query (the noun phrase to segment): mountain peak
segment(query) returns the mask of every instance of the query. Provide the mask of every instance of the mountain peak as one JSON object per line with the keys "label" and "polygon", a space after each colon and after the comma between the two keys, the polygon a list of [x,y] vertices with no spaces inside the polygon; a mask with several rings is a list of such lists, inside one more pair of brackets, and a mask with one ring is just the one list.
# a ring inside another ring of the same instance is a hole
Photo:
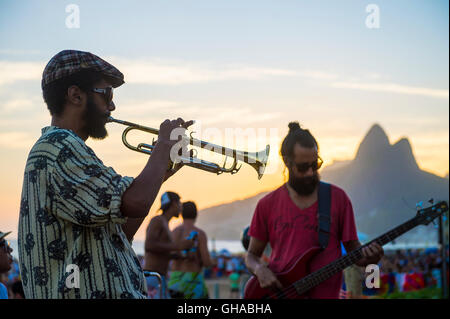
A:
{"label": "mountain peak", "polygon": [[384,130],[379,124],[375,123],[369,130],[365,137],[363,141],[364,143],[364,140],[375,140],[381,142],[383,142],[383,144],[390,145],[388,137]]}
{"label": "mountain peak", "polygon": [[389,140],[387,135],[383,129],[379,124],[374,124],[369,130],[361,143],[356,156],[356,159],[368,159],[378,156],[376,155],[382,153],[389,148],[390,144]]}
{"label": "mountain peak", "polygon": [[411,167],[418,168],[418,167],[417,163],[413,154],[412,147],[408,139],[406,138],[401,138],[400,140],[395,143],[392,147],[393,151],[399,155],[397,157],[399,160],[403,160],[402,165]]}

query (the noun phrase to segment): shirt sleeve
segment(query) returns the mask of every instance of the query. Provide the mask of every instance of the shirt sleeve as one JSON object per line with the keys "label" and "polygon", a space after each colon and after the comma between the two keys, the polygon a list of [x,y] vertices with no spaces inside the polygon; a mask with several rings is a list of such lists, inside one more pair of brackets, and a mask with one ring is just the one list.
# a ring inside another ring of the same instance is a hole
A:
{"label": "shirt sleeve", "polygon": [[57,199],[57,207],[54,213],[61,218],[81,226],[90,227],[96,227],[104,225],[109,222],[121,224],[125,223],[127,219],[122,214],[120,210],[121,204],[121,199],[123,194],[133,181],[133,177],[123,177],[115,172],[113,168],[105,166],[89,147],[82,142],[72,137],[66,139],[56,158],[53,173],[51,177],[51,192]]}
{"label": "shirt sleeve", "polygon": [[263,201],[261,199],[257,205],[252,219],[248,234],[253,237],[264,242],[268,242],[269,240],[268,230],[267,223],[267,218],[265,217],[266,213],[266,208]]}
{"label": "shirt sleeve", "polygon": [[344,242],[355,240],[358,240],[356,227],[353,209],[351,202],[349,198],[345,192],[341,190],[342,192],[341,197],[342,195],[342,202],[340,218],[340,226],[341,241]]}

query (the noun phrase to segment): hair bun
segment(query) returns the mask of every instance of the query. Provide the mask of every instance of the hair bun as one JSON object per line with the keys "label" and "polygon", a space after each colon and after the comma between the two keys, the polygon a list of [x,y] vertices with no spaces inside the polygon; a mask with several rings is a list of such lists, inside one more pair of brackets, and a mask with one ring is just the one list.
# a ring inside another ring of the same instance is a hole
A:
{"label": "hair bun", "polygon": [[299,123],[297,122],[290,122],[288,126],[289,128],[289,133],[293,132],[297,130],[301,129]]}

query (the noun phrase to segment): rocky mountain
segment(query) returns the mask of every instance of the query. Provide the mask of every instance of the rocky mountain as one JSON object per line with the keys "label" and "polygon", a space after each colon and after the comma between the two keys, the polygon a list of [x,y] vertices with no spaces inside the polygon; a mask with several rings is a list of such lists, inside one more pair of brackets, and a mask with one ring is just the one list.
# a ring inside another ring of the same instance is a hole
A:
{"label": "rocky mountain", "polygon": [[[420,170],[415,159],[410,142],[407,138],[403,138],[391,145],[388,137],[380,125],[375,124],[370,129],[360,144],[354,159],[350,161],[336,162],[324,169],[321,173],[322,180],[338,185],[345,190],[351,199],[355,213],[358,230],[374,237],[411,218],[415,215],[415,204],[422,201],[426,207],[428,200],[432,198],[436,201],[444,199],[448,201],[449,187],[449,179],[440,177],[430,173]],[[253,197],[238,201],[205,209],[199,212],[198,225],[204,228],[210,236],[219,239],[239,239],[241,232],[250,222],[256,203],[267,193],[262,193]],[[434,236],[435,232],[432,227],[421,227],[401,237],[417,238],[419,240],[425,236]]]}
{"label": "rocky mountain", "polygon": [[403,138],[391,145],[385,131],[378,125],[373,125],[359,146],[355,159],[340,168],[329,167],[322,172],[322,178],[343,188],[351,198],[359,230],[373,236],[382,233],[414,216],[416,203],[423,201],[425,206],[431,197],[435,200],[448,199],[449,185],[448,179],[442,178],[433,174],[420,170],[414,157],[411,145],[407,138]]}

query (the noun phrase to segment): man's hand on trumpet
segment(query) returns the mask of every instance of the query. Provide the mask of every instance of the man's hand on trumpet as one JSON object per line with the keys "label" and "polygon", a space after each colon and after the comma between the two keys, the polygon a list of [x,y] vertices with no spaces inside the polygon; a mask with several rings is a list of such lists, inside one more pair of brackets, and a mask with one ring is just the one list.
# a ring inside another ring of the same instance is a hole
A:
{"label": "man's hand on trumpet", "polygon": [[171,151],[171,158],[169,162],[168,169],[165,175],[164,180],[165,181],[177,172],[185,164],[181,161],[175,159],[173,154],[178,154],[178,157],[189,153],[188,157],[193,157],[193,150],[188,151],[187,146],[189,145],[188,138],[185,133],[188,127],[192,125],[195,122],[192,120],[185,122],[181,117],[176,120],[165,120],[160,126],[160,130],[158,136],[158,143],[162,143],[170,145]]}

